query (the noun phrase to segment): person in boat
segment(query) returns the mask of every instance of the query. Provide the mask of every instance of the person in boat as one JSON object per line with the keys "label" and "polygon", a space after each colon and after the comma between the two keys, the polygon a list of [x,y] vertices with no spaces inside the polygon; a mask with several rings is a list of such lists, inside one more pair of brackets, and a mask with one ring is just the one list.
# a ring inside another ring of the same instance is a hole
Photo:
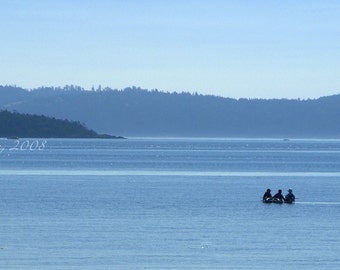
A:
{"label": "person in boat", "polygon": [[277,193],[272,197],[274,200],[282,201],[282,203],[285,199],[283,195],[282,196],[282,191],[280,188]]}
{"label": "person in boat", "polygon": [[292,189],[288,189],[288,193],[285,197],[285,202],[289,202],[290,203],[295,201],[295,195],[293,193]]}
{"label": "person in boat", "polygon": [[263,196],[263,199],[264,201],[272,198],[271,191],[270,189],[267,189]]}

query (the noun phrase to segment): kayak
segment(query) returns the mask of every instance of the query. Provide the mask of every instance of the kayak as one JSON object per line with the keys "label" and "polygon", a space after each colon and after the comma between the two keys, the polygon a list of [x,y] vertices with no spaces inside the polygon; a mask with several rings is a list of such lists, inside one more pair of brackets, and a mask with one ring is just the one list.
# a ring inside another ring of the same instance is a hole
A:
{"label": "kayak", "polygon": [[284,201],[276,198],[269,198],[271,199],[267,199],[263,200],[263,203],[273,203],[280,204],[284,203]]}
{"label": "kayak", "polygon": [[291,200],[282,200],[275,198],[270,198],[268,199],[262,200],[264,204],[265,203],[271,203],[282,204],[284,203],[291,204],[295,202]]}

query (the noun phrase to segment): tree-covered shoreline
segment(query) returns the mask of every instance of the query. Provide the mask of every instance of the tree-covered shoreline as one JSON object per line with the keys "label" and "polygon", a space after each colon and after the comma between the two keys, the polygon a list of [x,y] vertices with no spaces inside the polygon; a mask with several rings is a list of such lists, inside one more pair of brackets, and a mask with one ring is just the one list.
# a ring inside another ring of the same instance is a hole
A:
{"label": "tree-covered shoreline", "polygon": [[119,137],[103,134],[99,134],[94,131],[87,128],[78,121],[73,121],[57,119],[40,115],[23,114],[16,112],[10,112],[5,110],[0,112],[0,137],[11,138],[60,138],[121,138]]}
{"label": "tree-covered shoreline", "polygon": [[100,87],[88,90],[72,85],[63,87],[42,87],[29,90],[14,86],[0,86],[0,109],[32,114],[41,115],[85,123],[87,127],[101,133],[116,134],[128,137],[232,137],[255,138],[340,138],[340,95],[327,96],[316,99],[238,99],[184,92],[163,92],[156,89],[150,90],[133,87],[120,90]]}

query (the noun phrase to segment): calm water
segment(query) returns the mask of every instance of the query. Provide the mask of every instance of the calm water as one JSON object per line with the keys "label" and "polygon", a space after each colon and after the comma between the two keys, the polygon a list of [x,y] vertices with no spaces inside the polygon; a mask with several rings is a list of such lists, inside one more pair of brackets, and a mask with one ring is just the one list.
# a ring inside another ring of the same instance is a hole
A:
{"label": "calm water", "polygon": [[[0,141],[0,269],[42,269],[46,270],[85,269],[272,269],[276,266],[288,269],[340,269],[340,141],[324,140],[230,140],[208,139],[140,139],[118,140],[6,140]],[[298,201],[293,205],[270,205],[260,202],[263,193],[269,186],[272,190],[293,188]]]}

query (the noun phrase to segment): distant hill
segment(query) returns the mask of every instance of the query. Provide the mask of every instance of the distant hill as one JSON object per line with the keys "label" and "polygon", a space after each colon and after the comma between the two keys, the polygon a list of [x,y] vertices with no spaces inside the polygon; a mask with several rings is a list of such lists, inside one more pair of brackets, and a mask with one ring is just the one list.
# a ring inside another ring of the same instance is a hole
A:
{"label": "distant hill", "polygon": [[116,138],[108,135],[99,135],[94,131],[88,129],[78,122],[71,121],[65,120],[60,120],[43,116],[32,115],[16,113],[17,112],[0,111],[0,137],[15,138],[15,137],[34,138]]}
{"label": "distant hill", "polygon": [[76,86],[67,86],[63,88],[44,87],[28,91],[19,87],[9,86],[0,86],[0,109],[48,116],[63,119],[83,122],[88,127],[102,133],[117,134],[125,136],[182,136],[205,137],[237,137],[316,138],[340,138],[340,95],[304,100],[272,99],[235,99],[204,95],[184,93],[166,93],[155,90],[149,91],[134,87],[118,90],[106,88],[88,91]]}

